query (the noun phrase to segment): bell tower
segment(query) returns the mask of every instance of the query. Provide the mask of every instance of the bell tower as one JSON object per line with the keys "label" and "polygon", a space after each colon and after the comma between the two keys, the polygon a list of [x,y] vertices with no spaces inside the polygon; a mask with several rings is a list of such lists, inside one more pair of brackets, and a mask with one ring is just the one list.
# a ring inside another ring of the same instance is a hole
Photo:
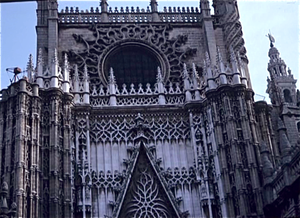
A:
{"label": "bell tower", "polygon": [[266,92],[269,94],[273,108],[273,113],[281,117],[287,129],[288,138],[292,146],[296,146],[298,137],[298,130],[297,125],[299,121],[299,108],[297,105],[297,97],[296,84],[297,80],[294,77],[291,71],[287,66],[283,59],[281,59],[280,54],[278,50],[274,45],[275,41],[274,37],[269,34],[270,43],[270,47],[268,55],[270,59],[268,65],[268,69],[270,76],[267,80],[268,84]]}

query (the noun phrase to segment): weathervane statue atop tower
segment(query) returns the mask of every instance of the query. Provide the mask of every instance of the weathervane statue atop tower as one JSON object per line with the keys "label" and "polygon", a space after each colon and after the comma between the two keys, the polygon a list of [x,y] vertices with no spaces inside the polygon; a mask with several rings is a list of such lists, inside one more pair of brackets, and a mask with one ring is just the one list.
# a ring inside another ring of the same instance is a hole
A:
{"label": "weathervane statue atop tower", "polygon": [[265,35],[268,37],[270,41],[270,47],[271,47],[275,46],[272,44],[275,43],[275,38],[270,34],[272,33],[268,33],[268,35]]}

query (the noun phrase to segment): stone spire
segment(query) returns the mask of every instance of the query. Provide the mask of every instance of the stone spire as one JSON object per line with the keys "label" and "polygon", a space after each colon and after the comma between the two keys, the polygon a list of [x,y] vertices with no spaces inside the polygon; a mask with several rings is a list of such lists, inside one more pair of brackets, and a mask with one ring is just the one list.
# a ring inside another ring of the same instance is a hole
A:
{"label": "stone spire", "polygon": [[34,76],[34,71],[33,58],[31,53],[29,56],[29,59],[27,63],[27,75],[29,82],[33,82]]}
{"label": "stone spire", "polygon": [[75,93],[74,99],[75,103],[79,103],[80,102],[79,87],[79,82],[80,82],[78,69],[78,65],[75,65],[74,68],[74,95]]}
{"label": "stone spire", "polygon": [[88,70],[86,65],[84,65],[84,70],[83,83],[84,89],[83,102],[87,104],[89,104],[89,83]]}
{"label": "stone spire", "polygon": [[70,89],[69,73],[69,65],[67,53],[64,54],[64,59],[63,74],[63,91],[68,93]]}
{"label": "stone spire", "polygon": [[60,87],[59,86],[58,84],[59,76],[59,66],[57,50],[55,47],[53,57],[52,56],[51,68],[51,87],[56,88]]}
{"label": "stone spire", "polygon": [[116,82],[113,69],[111,66],[110,70],[108,83],[110,95],[110,105],[115,106],[116,106]]}

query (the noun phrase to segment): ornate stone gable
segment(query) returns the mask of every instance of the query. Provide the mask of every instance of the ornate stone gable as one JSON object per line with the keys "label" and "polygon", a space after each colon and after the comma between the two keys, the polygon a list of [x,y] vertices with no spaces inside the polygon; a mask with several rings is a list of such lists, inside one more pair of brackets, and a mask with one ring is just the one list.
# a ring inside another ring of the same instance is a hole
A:
{"label": "ornate stone gable", "polygon": [[133,162],[128,169],[131,175],[126,182],[123,192],[123,196],[119,196],[115,209],[113,213],[113,217],[182,217],[176,205],[175,200],[170,191],[167,191],[166,183],[162,177],[159,174],[150,159],[151,154],[147,154],[147,149],[142,141],[139,146],[135,150],[132,155]]}
{"label": "ornate stone gable", "polygon": [[84,45],[85,49],[81,51],[72,50],[68,51],[70,55],[70,62],[74,64],[78,64],[79,71],[83,72],[83,69],[86,64],[91,80],[95,83],[100,83],[107,84],[108,78],[106,78],[104,71],[104,65],[105,59],[110,52],[119,47],[127,44],[136,43],[149,49],[158,56],[161,63],[164,80],[169,80],[172,82],[180,82],[179,78],[180,78],[183,67],[183,63],[191,56],[195,54],[197,49],[191,48],[184,46],[189,38],[185,35],[179,35],[176,37],[170,39],[170,33],[173,28],[170,24],[159,25],[143,24],[109,25],[110,26],[100,25],[94,25],[89,26],[89,30],[92,31],[94,38],[88,37],[83,35],[73,34],[75,41],[79,44]]}

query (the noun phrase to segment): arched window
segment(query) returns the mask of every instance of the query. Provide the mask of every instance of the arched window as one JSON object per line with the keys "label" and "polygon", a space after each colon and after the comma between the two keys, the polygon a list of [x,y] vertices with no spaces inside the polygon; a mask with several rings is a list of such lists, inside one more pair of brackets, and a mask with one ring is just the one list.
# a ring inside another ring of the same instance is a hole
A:
{"label": "arched window", "polygon": [[148,82],[152,85],[156,83],[157,67],[161,67],[159,60],[155,53],[149,49],[143,46],[137,45],[125,45],[115,50],[109,54],[105,62],[104,69],[106,78],[108,78],[111,66],[113,68],[116,81],[119,87],[122,87],[123,83],[127,85],[128,88],[132,82],[136,87],[140,82],[144,87]]}
{"label": "arched window", "polygon": [[292,98],[290,92],[290,90],[286,89],[282,92],[284,93],[284,98],[285,102],[290,103],[292,103]]}

